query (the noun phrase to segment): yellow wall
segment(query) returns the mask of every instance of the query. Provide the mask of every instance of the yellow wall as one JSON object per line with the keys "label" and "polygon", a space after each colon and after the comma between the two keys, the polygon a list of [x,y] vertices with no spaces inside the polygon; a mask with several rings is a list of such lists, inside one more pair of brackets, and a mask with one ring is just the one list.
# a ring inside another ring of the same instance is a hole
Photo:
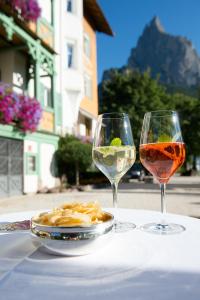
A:
{"label": "yellow wall", "polygon": [[80,107],[91,114],[96,117],[98,114],[98,105],[97,84],[97,71],[96,50],[96,34],[95,32],[86,19],[84,17],[83,22],[83,27],[84,31],[90,38],[91,47],[90,50],[90,58],[88,58],[83,52],[83,60],[84,72],[91,76],[92,82],[92,99],[86,98],[85,96],[81,102]]}
{"label": "yellow wall", "polygon": [[42,130],[53,132],[54,128],[54,114],[50,112],[43,111],[42,116],[42,118],[40,122],[39,129]]}

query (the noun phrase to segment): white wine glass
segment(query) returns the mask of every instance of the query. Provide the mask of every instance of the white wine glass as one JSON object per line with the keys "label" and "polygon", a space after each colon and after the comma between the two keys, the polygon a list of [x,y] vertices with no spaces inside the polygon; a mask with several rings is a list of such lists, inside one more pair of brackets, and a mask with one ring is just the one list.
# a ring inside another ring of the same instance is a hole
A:
{"label": "white wine glass", "polygon": [[[129,118],[127,114],[123,113],[104,113],[98,117],[95,133],[92,152],[93,160],[98,169],[108,178],[111,184],[113,195],[113,204],[114,208],[117,208],[117,198],[118,184],[123,175],[131,168],[135,161],[135,157],[136,153]],[[115,222],[115,232],[121,232],[126,231],[132,229],[136,227],[135,224],[126,222],[127,223]]]}
{"label": "white wine glass", "polygon": [[143,165],[154,177],[160,185],[161,193],[161,209],[162,217],[160,222],[156,223],[151,223],[143,225],[141,229],[148,232],[160,234],[172,234],[181,232],[186,229],[181,225],[167,222],[165,218],[166,213],[165,192],[166,185],[172,176],[183,163],[185,159],[185,145],[183,142],[178,115],[175,111],[165,111],[155,111],[146,113],[144,117],[140,143],[140,160]]}

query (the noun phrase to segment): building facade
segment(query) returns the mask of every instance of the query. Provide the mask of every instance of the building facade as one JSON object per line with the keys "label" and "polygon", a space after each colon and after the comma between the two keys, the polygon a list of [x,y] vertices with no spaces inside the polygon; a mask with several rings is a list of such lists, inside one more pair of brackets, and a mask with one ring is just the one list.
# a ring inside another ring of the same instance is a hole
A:
{"label": "building facade", "polygon": [[[16,92],[28,94],[35,97],[41,104],[43,111],[43,116],[38,131],[32,134],[22,134],[14,130],[13,126],[9,125],[0,125],[0,137],[1,141],[0,146],[0,195],[4,196],[35,192],[43,186],[51,187],[55,186],[56,180],[52,175],[52,158],[57,146],[59,136],[56,133],[56,106],[54,102],[55,94],[55,62],[54,39],[54,28],[53,13],[50,24],[42,16],[37,23],[29,22],[25,22],[20,16],[18,12],[12,10],[8,2],[1,2],[0,23],[0,67],[1,81],[10,84]],[[49,1],[53,12],[53,1]],[[48,81],[48,86],[44,84]]]}
{"label": "building facade", "polygon": [[106,34],[113,35],[112,31],[103,14],[100,7],[95,0],[63,0],[61,1],[56,1],[55,8],[55,51],[59,54],[56,58],[56,69],[59,70],[56,82],[56,86],[62,97],[62,125],[60,129],[60,134],[71,133],[78,136],[91,138],[93,134],[98,113],[97,81],[96,34],[97,30]]}
{"label": "building facade", "polygon": [[36,98],[41,104],[43,111],[42,118],[37,132],[30,134],[22,134],[14,130],[12,125],[0,125],[0,197],[4,196],[35,192],[43,188],[53,188],[57,183],[54,171],[54,154],[57,148],[59,136],[69,133],[79,136],[92,137],[98,110],[97,85],[96,44],[96,30],[111,35],[113,34],[100,8],[95,0],[62,0],[58,1],[52,0],[38,0],[42,13],[40,19],[36,22],[26,22],[4,2],[0,7],[0,80],[11,85],[17,93],[24,93]]}

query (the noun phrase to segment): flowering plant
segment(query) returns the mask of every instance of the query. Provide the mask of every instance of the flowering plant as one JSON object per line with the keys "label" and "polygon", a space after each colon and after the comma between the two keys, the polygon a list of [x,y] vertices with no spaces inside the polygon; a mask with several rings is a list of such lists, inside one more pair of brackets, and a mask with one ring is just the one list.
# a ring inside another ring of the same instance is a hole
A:
{"label": "flowering plant", "polygon": [[35,132],[40,121],[42,114],[42,109],[40,104],[35,98],[31,98],[28,96],[23,95],[19,95],[12,91],[9,85],[0,83],[0,123],[9,125],[10,124],[14,124],[16,128],[23,132],[28,132],[26,131]]}
{"label": "flowering plant", "polygon": [[7,0],[6,2],[16,11],[17,11],[25,21],[32,21],[36,22],[39,17],[40,17],[41,13],[41,9],[38,4],[38,1],[36,0]]}
{"label": "flowering plant", "polygon": [[19,96],[20,102],[20,110],[18,111],[17,118],[17,126],[21,131],[26,132],[26,131],[35,132],[36,130],[42,115],[42,110],[40,104],[35,98],[31,98],[27,96],[21,95]]}
{"label": "flowering plant", "polygon": [[0,123],[5,124],[11,124],[15,118],[18,113],[19,109],[19,100],[17,94],[15,94],[12,90],[9,85],[1,83],[0,86]]}

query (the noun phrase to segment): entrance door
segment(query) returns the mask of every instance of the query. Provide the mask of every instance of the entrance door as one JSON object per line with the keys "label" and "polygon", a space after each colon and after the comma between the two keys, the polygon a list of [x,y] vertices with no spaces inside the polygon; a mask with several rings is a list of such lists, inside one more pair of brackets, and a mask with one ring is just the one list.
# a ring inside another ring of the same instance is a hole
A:
{"label": "entrance door", "polygon": [[23,190],[23,141],[12,139],[11,139],[0,137],[0,197],[4,197],[13,195],[17,195],[22,194]]}

